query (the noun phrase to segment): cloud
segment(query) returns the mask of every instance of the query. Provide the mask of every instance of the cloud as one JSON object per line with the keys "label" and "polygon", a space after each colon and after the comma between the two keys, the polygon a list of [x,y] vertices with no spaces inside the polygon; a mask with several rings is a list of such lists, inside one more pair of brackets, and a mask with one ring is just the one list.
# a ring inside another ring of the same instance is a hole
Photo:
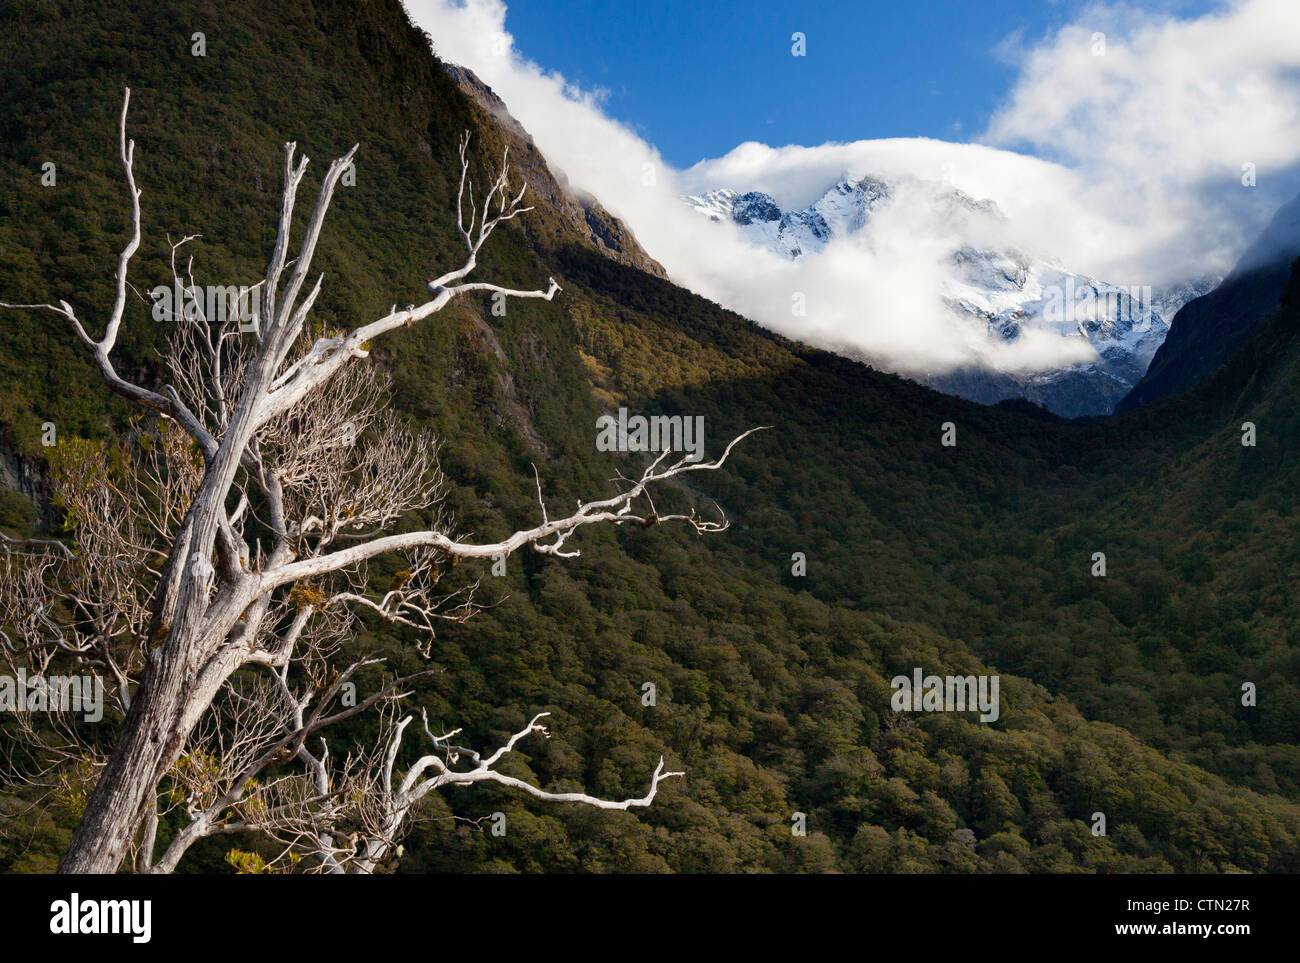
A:
{"label": "cloud", "polygon": [[[978,362],[1004,371],[1048,370],[1084,360],[1089,349],[1077,339],[1030,335],[1011,345],[990,342],[983,331],[947,310],[940,294],[952,271],[949,256],[962,237],[944,236],[916,204],[886,207],[861,234],[834,242],[818,255],[791,262],[751,245],[731,226],[710,223],[678,198],[721,186],[770,193],[785,210],[805,207],[845,174],[947,180],[973,197],[994,199],[1008,219],[1001,242],[1059,260],[1066,268],[1122,285],[1164,285],[1206,273],[1222,273],[1276,207],[1300,187],[1299,17],[1284,15],[1294,0],[1247,0],[1196,21],[1097,7],[1035,45],[1018,33],[999,46],[998,56],[1020,58],[1019,80],[977,144],[917,138],[774,147],[751,141],[684,171],[675,170],[639,135],[602,112],[603,94],[577,88],[515,52],[502,0],[406,0],[411,17],[430,33],[441,58],[473,69],[504,101],[554,166],[624,221],[676,282],[779,332],[822,346],[856,351],[895,371],[924,374]],[[1258,189],[1241,186],[1241,164],[1255,163]],[[1105,33],[1105,55],[1092,56],[1096,33]]]}
{"label": "cloud", "polygon": [[[1236,255],[1270,212],[1295,193],[1300,162],[1300,18],[1294,0],[1240,0],[1197,19],[1182,20],[1118,6],[1095,6],[1044,42],[1019,54],[1020,78],[983,137],[988,144],[1029,149],[1077,171],[1086,189],[1086,203],[1109,214],[1123,243],[1117,254],[1149,270],[1165,271],[1180,259],[1221,266]],[[1246,164],[1252,165],[1260,190],[1244,190],[1242,180]]]}

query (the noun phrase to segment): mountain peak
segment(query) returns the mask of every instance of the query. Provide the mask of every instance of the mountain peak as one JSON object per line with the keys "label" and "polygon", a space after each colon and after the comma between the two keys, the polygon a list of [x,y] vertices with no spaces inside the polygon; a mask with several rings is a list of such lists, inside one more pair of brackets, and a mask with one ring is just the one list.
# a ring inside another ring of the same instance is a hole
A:
{"label": "mountain peak", "polygon": [[[1022,396],[1067,416],[1109,413],[1116,401],[1140,379],[1168,331],[1168,317],[1187,300],[1207,290],[1213,282],[1196,282],[1157,292],[1148,287],[1132,290],[1067,270],[1050,257],[1033,255],[1007,245],[976,245],[961,239],[968,234],[997,235],[1009,220],[994,200],[977,198],[947,182],[906,176],[890,179],[868,173],[860,176],[846,170],[814,203],[800,210],[783,211],[771,195],[758,191],[740,192],[723,186],[683,200],[712,221],[732,224],[753,244],[795,261],[815,256],[835,241],[851,242],[865,230],[877,214],[904,198],[915,220],[926,222],[940,244],[953,243],[943,299],[957,318],[992,345],[1009,345],[1029,336],[1083,340],[1091,349],[1091,358],[1056,371],[981,370],[980,365],[944,373],[898,371],[933,387],[985,403]],[[880,365],[866,350],[850,349],[847,353]]]}

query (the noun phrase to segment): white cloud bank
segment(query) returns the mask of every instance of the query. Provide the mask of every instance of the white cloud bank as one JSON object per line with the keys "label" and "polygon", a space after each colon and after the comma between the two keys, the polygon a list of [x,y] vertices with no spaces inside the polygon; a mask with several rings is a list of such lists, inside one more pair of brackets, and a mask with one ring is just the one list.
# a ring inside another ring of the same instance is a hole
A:
{"label": "white cloud bank", "polygon": [[[675,281],[788,336],[833,348],[852,347],[903,373],[935,373],[973,361],[1014,372],[1058,367],[1084,359],[1090,350],[1077,339],[1029,337],[1011,345],[995,344],[947,310],[940,297],[954,240],[925,229],[923,214],[905,206],[881,211],[863,232],[793,263],[750,245],[727,226],[708,223],[678,198],[717,187],[769,192],[785,210],[806,206],[844,174],[948,180],[975,198],[992,198],[1010,219],[1004,240],[1036,255],[1057,257],[1066,268],[1122,285],[1163,285],[1227,269],[1271,212],[1300,188],[1300,13],[1295,0],[1239,0],[1194,21],[1101,6],[1019,55],[1020,77],[978,144],[917,138],[775,147],[750,142],[684,171],[673,170],[650,144],[602,111],[599,93],[576,90],[561,77],[519,56],[505,27],[506,5],[500,0],[405,0],[412,18],[431,34],[440,57],[468,67],[497,92],[555,167],[625,221]],[[1258,187],[1241,185],[1245,163],[1253,164]],[[795,291],[807,298],[806,315],[791,313]]]}

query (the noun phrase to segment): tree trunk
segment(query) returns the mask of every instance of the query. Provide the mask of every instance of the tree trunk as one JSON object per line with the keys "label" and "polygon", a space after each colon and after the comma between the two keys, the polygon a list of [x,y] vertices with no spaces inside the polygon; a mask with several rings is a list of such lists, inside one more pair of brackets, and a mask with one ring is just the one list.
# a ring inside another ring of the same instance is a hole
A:
{"label": "tree trunk", "polygon": [[[214,653],[231,627],[220,623],[221,613],[230,611],[232,586],[222,586],[216,597],[210,599],[208,579],[196,574],[192,558],[210,559],[215,536],[217,512],[233,478],[248,430],[241,423],[225,440],[198,490],[189,515],[176,542],[170,563],[183,566],[172,621],[166,638],[148,664],[109,759],[57,870],[61,873],[115,873],[121,865],[144,816],[155,800],[151,796],[161,778],[177,761],[194,725],[206,710],[224,678],[207,681],[201,692],[196,684],[203,661]],[[164,590],[155,601],[160,619],[169,604]]]}
{"label": "tree trunk", "polygon": [[174,646],[169,642],[159,659],[149,664],[121,730],[119,740],[94,790],[58,869],[59,873],[115,873],[125,857],[161,776],[175,763],[189,734],[183,728],[187,671],[186,646]]}

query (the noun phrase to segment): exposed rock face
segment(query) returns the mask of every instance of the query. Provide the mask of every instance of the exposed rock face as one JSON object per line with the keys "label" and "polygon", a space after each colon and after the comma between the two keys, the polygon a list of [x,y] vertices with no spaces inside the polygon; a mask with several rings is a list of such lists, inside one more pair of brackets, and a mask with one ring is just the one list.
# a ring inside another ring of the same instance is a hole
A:
{"label": "exposed rock face", "polygon": [[19,492],[38,504],[43,503],[48,500],[46,485],[39,466],[30,460],[17,454],[4,438],[0,438],[0,488]]}
{"label": "exposed rock face", "polygon": [[629,228],[606,210],[593,198],[571,186],[562,172],[551,167],[528,133],[510,113],[501,99],[469,69],[454,64],[444,64],[446,71],[461,89],[496,120],[510,147],[512,160],[528,183],[530,191],[556,211],[582,236],[596,246],[603,254],[616,262],[634,267],[657,277],[666,278],[666,270],[644,251]]}

